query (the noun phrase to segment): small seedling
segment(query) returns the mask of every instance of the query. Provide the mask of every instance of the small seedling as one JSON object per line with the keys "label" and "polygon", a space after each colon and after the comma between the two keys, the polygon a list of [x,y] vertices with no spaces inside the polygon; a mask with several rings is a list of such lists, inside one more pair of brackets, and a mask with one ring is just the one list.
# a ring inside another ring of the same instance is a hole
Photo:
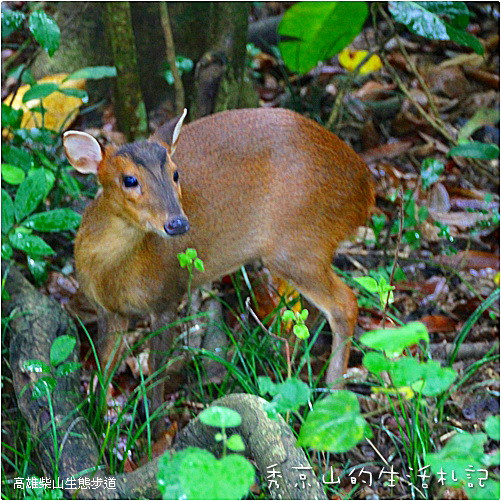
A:
{"label": "small seedling", "polygon": [[57,378],[65,376],[77,370],[81,367],[81,363],[77,362],[64,362],[71,355],[76,343],[76,339],[72,336],[64,335],[56,338],[51,345],[50,356],[50,365],[38,359],[33,359],[27,360],[22,364],[25,371],[36,373],[43,373],[48,375],[39,378],[34,384],[31,399],[36,400],[53,392],[57,385]]}
{"label": "small seedling", "polygon": [[394,301],[393,290],[396,288],[388,283],[385,277],[380,276],[378,281],[372,277],[367,276],[363,277],[358,277],[354,279],[358,283],[371,293],[378,294],[380,301],[380,306],[383,311],[387,304],[392,304]]}
{"label": "small seedling", "polygon": [[307,384],[297,378],[288,378],[285,382],[277,384],[273,383],[269,377],[261,375],[258,379],[260,393],[262,396],[269,394],[273,396],[273,400],[266,404],[264,408],[270,418],[276,420],[279,413],[297,412],[301,406],[307,405],[311,395],[311,389]]}
{"label": "small seedling", "polygon": [[305,323],[309,313],[307,309],[304,309],[300,312],[296,312],[292,310],[285,310],[282,316],[282,322],[286,323],[290,322],[294,323],[293,327],[293,331],[297,338],[303,340],[307,339],[310,335],[309,330]]}
{"label": "small seedling", "polygon": [[202,412],[199,416],[200,421],[208,426],[220,427],[222,431],[215,434],[215,440],[223,443],[223,458],[218,460],[208,451],[194,447],[190,447],[177,453],[171,458],[169,453],[164,454],[159,462],[157,479],[159,488],[164,499],[240,499],[246,495],[254,481],[255,470],[252,464],[245,457],[235,454],[226,454],[226,450],[243,451],[245,447],[241,436],[236,433],[227,438],[226,428],[240,426],[242,417],[234,410],[220,406],[212,406]]}
{"label": "small seedling", "polygon": [[191,275],[193,272],[193,268],[194,268],[201,272],[205,272],[203,261],[197,257],[197,251],[192,248],[187,248],[186,251],[177,255],[181,268],[186,268]]}
{"label": "small seedling", "polygon": [[204,272],[205,270],[203,262],[197,255],[197,251],[192,248],[187,248],[185,252],[178,253],[177,257],[181,268],[186,268],[189,274],[188,281],[187,289],[188,299],[188,311],[190,310],[191,304],[191,285],[193,277],[193,268],[200,272]]}

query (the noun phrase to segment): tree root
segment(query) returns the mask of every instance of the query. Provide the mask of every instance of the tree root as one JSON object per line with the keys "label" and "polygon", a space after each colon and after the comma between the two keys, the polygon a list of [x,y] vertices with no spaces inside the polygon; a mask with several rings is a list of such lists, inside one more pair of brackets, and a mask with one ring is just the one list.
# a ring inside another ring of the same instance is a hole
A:
{"label": "tree root", "polygon": [[[19,408],[38,444],[37,450],[43,475],[55,479],[77,478],[73,486],[64,482],[65,495],[82,499],[156,499],[160,497],[156,480],[158,463],[156,459],[130,473],[108,476],[97,440],[81,411],[82,401],[79,389],[80,381],[79,371],[58,379],[57,387],[49,396],[32,401],[30,386],[43,374],[27,372],[23,367],[24,361],[35,358],[50,364],[50,347],[55,338],[64,334],[74,336],[78,342],[69,360],[77,361],[79,350],[78,336],[74,323],[68,315],[55,301],[36,290],[22,275],[14,265],[9,271],[5,288],[12,298],[4,303],[6,313],[11,316],[9,326],[11,334],[10,356],[14,388]],[[253,395],[232,394],[215,401],[214,405],[226,406],[238,411],[242,417],[242,424],[236,431],[241,434],[246,446],[246,455],[256,464],[258,472],[265,479],[271,466],[282,475],[275,477],[277,485],[270,485],[270,496],[275,499],[327,499],[320,484],[316,478],[302,449],[295,447],[295,439],[289,427],[281,417],[276,421],[270,420],[263,408],[265,401]],[[203,425],[197,417],[180,433],[173,450],[180,450],[189,446],[203,447],[218,452],[214,437],[215,429]],[[299,478],[299,473],[306,474],[305,489]],[[6,268],[2,262],[2,276]],[[115,488],[109,488],[112,481]]]}

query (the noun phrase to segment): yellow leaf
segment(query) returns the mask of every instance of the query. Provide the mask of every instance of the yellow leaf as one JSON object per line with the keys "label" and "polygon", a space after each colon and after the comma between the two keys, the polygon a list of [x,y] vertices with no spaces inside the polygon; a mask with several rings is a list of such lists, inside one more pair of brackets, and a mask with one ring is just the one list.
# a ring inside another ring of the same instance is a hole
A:
{"label": "yellow leaf", "polygon": [[[84,101],[80,98],[71,96],[67,96],[59,92],[55,92],[42,99],[43,106],[46,110],[44,118],[44,127],[58,132],[64,124],[64,130],[66,130],[78,114],[79,108]],[[15,109],[23,109],[23,117],[21,123],[21,128],[26,128],[41,127],[42,123],[42,115],[38,112],[30,112],[31,108],[37,107],[41,104],[39,99],[34,99],[24,103],[22,101],[24,94],[30,89],[30,85],[23,85],[19,89],[11,105]],[[60,73],[44,77],[37,81],[38,84],[45,83],[53,83],[60,84],[61,88],[85,89],[85,79],[78,79],[62,82],[69,75]],[[10,104],[12,97],[12,93],[3,101],[7,104]]]}
{"label": "yellow leaf", "polygon": [[396,395],[398,392],[404,399],[409,400],[414,397],[414,392],[411,387],[406,386],[402,386],[394,389],[393,388],[377,387],[373,387],[372,390],[375,394],[379,393],[392,395]]}
{"label": "yellow leaf", "polygon": [[497,272],[493,279],[495,284],[499,286],[500,284],[500,272]]}
{"label": "yellow leaf", "polygon": [[[354,71],[355,69],[367,55],[369,51],[363,50],[356,50],[345,48],[339,53],[338,58],[340,64],[349,71]],[[382,62],[378,55],[374,54],[360,69],[359,74],[365,74],[379,70],[382,66]]]}

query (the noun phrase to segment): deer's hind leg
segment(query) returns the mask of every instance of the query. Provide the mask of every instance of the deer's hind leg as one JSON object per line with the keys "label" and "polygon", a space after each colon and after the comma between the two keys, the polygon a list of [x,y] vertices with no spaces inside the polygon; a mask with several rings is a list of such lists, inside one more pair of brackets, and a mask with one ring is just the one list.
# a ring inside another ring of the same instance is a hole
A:
{"label": "deer's hind leg", "polygon": [[356,298],[353,292],[332,270],[330,257],[323,259],[319,256],[311,255],[310,251],[303,254],[299,252],[287,255],[282,253],[279,257],[269,257],[263,260],[266,266],[274,273],[291,283],[326,315],[332,332],[332,352],[326,376],[326,383],[341,383],[347,366],[352,337],[354,330],[358,313],[358,307]]}

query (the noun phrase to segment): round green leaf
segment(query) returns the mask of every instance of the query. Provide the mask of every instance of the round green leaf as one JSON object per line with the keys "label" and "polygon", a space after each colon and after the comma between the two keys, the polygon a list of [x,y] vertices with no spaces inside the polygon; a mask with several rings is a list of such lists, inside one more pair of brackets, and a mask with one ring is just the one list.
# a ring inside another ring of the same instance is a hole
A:
{"label": "round green leaf", "polygon": [[187,248],[185,252],[186,256],[191,259],[193,260],[194,259],[197,257],[197,252],[195,249],[191,248]]}
{"label": "round green leaf", "polygon": [[188,499],[204,499],[235,500],[243,498],[248,493],[250,488],[254,481],[255,472],[251,463],[245,458],[239,455],[231,454],[220,460],[210,457],[191,458],[191,461],[182,463],[184,467],[180,472],[180,480]]}
{"label": "round green leaf", "polygon": [[38,236],[25,233],[21,231],[15,231],[14,233],[9,235],[10,242],[13,247],[24,252],[29,255],[38,256],[43,256],[55,254],[54,250],[42,239]]}
{"label": "round green leaf", "polygon": [[361,336],[360,342],[369,347],[378,350],[383,350],[387,357],[394,358],[402,354],[403,350],[408,347],[418,343],[422,340],[429,344],[429,335],[425,325],[420,322],[412,322],[404,326],[396,328],[392,328],[370,331]]}
{"label": "round green leaf", "polygon": [[272,382],[271,378],[267,376],[259,376],[258,378],[258,382],[260,395],[265,395],[268,393],[272,395],[273,396],[278,392],[276,384]]}
{"label": "round green leaf", "polygon": [[279,48],[285,63],[290,70],[301,73],[305,73],[316,66],[318,62],[331,58],[350,43],[359,33],[368,15],[367,2],[298,2],[286,11],[281,21],[278,30],[281,38]]}
{"label": "round green leaf", "polygon": [[423,370],[423,365],[416,358],[410,357],[404,357],[390,361],[391,365],[389,372],[392,382],[396,387],[409,386],[422,377]]}
{"label": "round green leaf", "polygon": [[463,432],[455,435],[447,442],[445,446],[436,453],[426,453],[424,459],[424,463],[430,466],[432,472],[438,475],[441,470],[446,473],[446,484],[453,487],[460,487],[468,483],[467,475],[467,471],[473,465],[474,469],[483,467],[482,461],[484,456],[484,444],[486,440],[486,435],[482,433],[470,434],[472,433]]}
{"label": "round green leaf", "polygon": [[227,447],[231,450],[237,452],[244,451],[245,449],[245,445],[243,441],[241,436],[237,434],[233,434],[228,440],[227,443]]}
{"label": "round green leaf", "polygon": [[44,172],[40,169],[38,169],[31,174],[20,184],[16,194],[14,204],[16,220],[20,221],[33,212],[45,196],[45,177]]}
{"label": "round green leaf", "polygon": [[209,451],[191,447],[189,447],[173,455],[172,460],[168,452],[159,459],[157,477],[159,489],[163,499],[240,499],[247,494],[254,480],[254,469],[250,462],[243,457],[232,454],[218,461]]}
{"label": "round green leaf", "polygon": [[500,441],[500,417],[498,414],[497,416],[491,415],[486,419],[485,424],[485,429],[489,437],[494,440]]}
{"label": "round green leaf", "polygon": [[240,426],[241,422],[241,417],[238,412],[228,408],[220,406],[212,406],[198,414],[200,421],[206,425],[210,426],[223,428]]}
{"label": "round green leaf", "polygon": [[272,402],[266,406],[266,410],[275,409],[276,412],[283,413],[290,411],[295,412],[302,406],[308,403],[311,393],[310,387],[305,383],[297,378],[289,378],[283,383],[277,384],[274,389],[275,395]]}
{"label": "round green leaf", "polygon": [[298,339],[304,340],[308,338],[310,334],[307,326],[303,324],[297,324],[293,326],[293,331],[295,335]]}
{"label": "round green leaf", "polygon": [[34,37],[44,50],[46,50],[50,57],[51,57],[59,47],[60,41],[60,31],[58,26],[54,19],[41,10],[34,10],[29,17],[29,28]]}
{"label": "round green leaf", "polygon": [[283,314],[282,315],[282,321],[285,322],[289,322],[295,320],[295,315],[293,311],[291,310],[285,310]]}
{"label": "round green leaf", "polygon": [[26,175],[24,170],[20,168],[10,164],[2,164],[1,169],[2,179],[9,184],[13,185],[17,185],[23,182]]}
{"label": "round green leaf", "polygon": [[191,262],[191,259],[184,253],[178,253],[177,256],[181,267],[184,268],[188,266]]}
{"label": "round green leaf", "polygon": [[75,337],[67,335],[63,335],[56,338],[53,342],[51,346],[50,355],[50,361],[52,366],[56,367],[69,357],[75,346],[76,342]]}
{"label": "round green leaf", "polygon": [[7,234],[12,227],[15,221],[15,213],[14,204],[10,196],[6,190],[2,189],[2,201],[1,214],[2,233]]}
{"label": "round green leaf", "polygon": [[206,271],[205,270],[203,262],[200,258],[195,258],[193,262],[194,267],[199,271],[202,272]]}
{"label": "round green leaf", "polygon": [[50,211],[38,213],[31,216],[25,221],[24,225],[35,230],[45,232],[60,231],[72,229],[78,227],[81,221],[81,215],[70,209],[55,209]]}
{"label": "round green leaf", "polygon": [[448,389],[457,377],[457,372],[453,369],[448,367],[442,368],[438,361],[431,360],[425,363],[421,364],[421,373],[420,377],[424,380],[424,386],[420,389],[424,396],[436,396]]}
{"label": "round green leaf", "polygon": [[365,354],[363,358],[362,363],[368,370],[374,374],[379,375],[382,371],[390,369],[392,362],[387,359],[383,354],[374,352],[370,352]]}
{"label": "round green leaf", "polygon": [[313,409],[308,415],[301,428],[297,444],[299,446],[310,447],[318,450],[329,451],[338,453],[345,452],[352,448],[366,436],[366,421],[360,413],[360,408],[356,395],[350,391],[342,390],[334,393],[314,404]]}

